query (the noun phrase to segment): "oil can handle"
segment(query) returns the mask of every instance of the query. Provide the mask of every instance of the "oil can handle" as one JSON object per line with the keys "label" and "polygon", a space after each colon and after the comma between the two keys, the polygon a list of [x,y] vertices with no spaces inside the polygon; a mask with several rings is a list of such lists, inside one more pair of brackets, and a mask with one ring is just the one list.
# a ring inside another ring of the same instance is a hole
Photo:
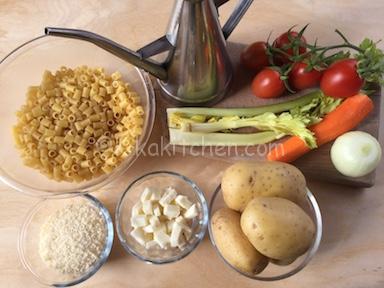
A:
{"label": "oil can handle", "polygon": [[[223,33],[225,39],[227,39],[239,22],[246,12],[250,6],[252,4],[253,0],[239,0],[232,13],[224,25],[222,29]],[[214,2],[217,7],[223,4],[228,1],[222,0],[218,0]]]}
{"label": "oil can handle", "polygon": [[218,8],[222,5],[229,1],[230,0],[214,0],[214,3],[217,8]]}

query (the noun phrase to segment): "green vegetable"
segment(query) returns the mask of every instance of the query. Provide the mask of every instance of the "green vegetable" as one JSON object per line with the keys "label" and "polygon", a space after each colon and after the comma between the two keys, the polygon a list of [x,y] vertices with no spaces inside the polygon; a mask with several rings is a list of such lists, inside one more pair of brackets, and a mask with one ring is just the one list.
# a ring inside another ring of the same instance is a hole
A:
{"label": "green vegetable", "polygon": [[[252,108],[175,108],[167,109],[168,119],[168,124],[170,131],[171,144],[184,145],[209,145],[225,145],[229,146],[238,145],[251,145],[267,143],[280,138],[286,135],[296,135],[305,141],[309,147],[316,148],[316,140],[313,133],[307,127],[320,121],[324,115],[337,107],[341,100],[336,99],[324,96],[320,91],[315,91],[292,101],[267,106]],[[262,133],[244,134],[234,133],[235,129],[249,127],[255,128],[260,131],[268,131],[269,134]]]}
{"label": "green vegetable", "polygon": [[267,143],[275,140],[280,138],[284,136],[284,134],[279,134],[271,131],[254,133],[245,134],[227,133],[210,133],[188,132],[181,131],[180,129],[174,129],[170,128],[169,131],[170,139],[170,143],[174,145],[203,146],[215,146],[219,145],[226,146],[242,146],[255,145]]}
{"label": "green vegetable", "polygon": [[376,43],[371,40],[367,38],[363,40],[359,46],[361,52],[355,55],[355,57],[358,61],[357,65],[358,69],[357,70],[361,78],[367,82],[376,83],[383,85],[384,83],[383,79],[384,69],[384,54],[378,47],[377,49]]}
{"label": "green vegetable", "polygon": [[284,112],[279,115],[269,112],[250,118],[241,118],[237,116],[229,117],[224,117],[216,122],[206,123],[183,122],[183,118],[178,118],[176,121],[180,124],[179,126],[180,130],[186,132],[209,133],[231,129],[250,127],[256,128],[262,131],[272,131],[278,134],[289,135],[295,135],[299,136],[307,142],[312,147],[316,147],[316,141],[311,131],[306,128],[306,123],[309,123],[310,120],[300,115],[296,117],[292,116],[289,112]]}
{"label": "green vegetable", "polygon": [[167,108],[167,114],[169,115],[175,113],[179,113],[185,116],[212,116],[223,117],[228,116],[251,117],[262,114],[266,112],[278,113],[292,109],[296,107],[300,107],[309,104],[312,100],[317,98],[321,95],[321,91],[314,91],[303,96],[290,101],[269,105],[257,107],[247,108],[194,108],[196,107],[188,108]]}

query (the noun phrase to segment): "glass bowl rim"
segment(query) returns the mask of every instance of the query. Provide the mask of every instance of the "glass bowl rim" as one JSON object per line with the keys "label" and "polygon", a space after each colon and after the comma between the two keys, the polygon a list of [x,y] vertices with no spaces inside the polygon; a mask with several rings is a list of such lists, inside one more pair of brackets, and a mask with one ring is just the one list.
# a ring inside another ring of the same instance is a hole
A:
{"label": "glass bowl rim", "polygon": [[83,282],[91,277],[105,264],[109,257],[113,246],[114,232],[113,223],[111,215],[103,203],[95,197],[87,194],[77,196],[85,199],[91,203],[102,215],[104,220],[107,231],[105,246],[100,255],[100,257],[84,275],[68,282],[52,283],[47,282],[34,271],[27,259],[24,250],[24,243],[27,237],[26,232],[27,228],[30,224],[30,220],[32,219],[36,212],[40,210],[47,201],[60,201],[61,199],[52,198],[48,199],[44,199],[36,203],[28,212],[24,219],[18,235],[18,256],[24,268],[31,273],[38,282],[46,286],[61,287],[69,287]]}
{"label": "glass bowl rim", "polygon": [[[156,106],[155,91],[149,75],[147,72],[132,65],[136,71],[144,88],[148,102],[148,121],[146,129],[143,133],[141,141],[137,140],[134,154],[126,159],[117,167],[111,173],[99,176],[92,180],[91,181],[93,182],[75,189],[66,189],[57,192],[53,192],[48,189],[40,189],[21,183],[8,174],[1,166],[0,169],[0,180],[9,187],[26,195],[37,198],[50,199],[56,199],[74,197],[91,193],[105,186],[126,172],[133,164],[135,162],[139,155],[138,151],[141,151],[149,141],[153,129],[156,111]],[[21,44],[10,52],[0,59],[0,69],[3,64],[18,51],[30,44],[41,39],[71,40],[76,41],[75,39],[59,38],[48,35],[40,35]],[[104,177],[101,179],[97,180],[98,177]]]}
{"label": "glass bowl rim", "polygon": [[[198,187],[196,183],[187,177],[183,175],[176,172],[164,170],[160,170],[158,171],[153,171],[140,176],[131,182],[120,197],[120,198],[116,207],[115,218],[116,229],[119,240],[124,249],[130,254],[143,261],[149,264],[157,264],[155,265],[172,263],[180,260],[184,258],[194,251],[197,247],[203,240],[207,230],[209,215],[208,205],[204,194],[202,190]],[[138,253],[127,244],[125,240],[126,238],[123,233],[120,220],[122,205],[124,201],[126,195],[129,194],[129,190],[136,184],[144,182],[148,177],[153,176],[160,176],[162,175],[169,176],[181,179],[182,180],[191,186],[193,190],[196,194],[202,206],[202,212],[203,216],[202,219],[201,230],[198,234],[198,240],[194,244],[189,246],[185,249],[181,251],[179,255],[164,259],[158,260],[151,259],[147,257],[143,256]]]}
{"label": "glass bowl rim", "polygon": [[305,254],[305,257],[301,263],[296,267],[292,270],[277,276],[265,276],[251,275],[244,272],[235,267],[226,260],[221,253],[217,247],[214,238],[212,229],[211,220],[213,212],[212,208],[216,198],[221,190],[221,184],[219,184],[215,190],[210,201],[209,208],[209,221],[208,225],[209,237],[213,247],[215,251],[220,257],[228,266],[236,271],[242,275],[250,279],[268,282],[280,280],[287,278],[297,273],[306,267],[316,253],[320,245],[321,240],[322,236],[322,229],[323,229],[321,212],[318,204],[316,199],[311,191],[306,186],[306,193],[307,199],[312,210],[315,220],[315,226],[316,230],[314,239],[311,245]]}

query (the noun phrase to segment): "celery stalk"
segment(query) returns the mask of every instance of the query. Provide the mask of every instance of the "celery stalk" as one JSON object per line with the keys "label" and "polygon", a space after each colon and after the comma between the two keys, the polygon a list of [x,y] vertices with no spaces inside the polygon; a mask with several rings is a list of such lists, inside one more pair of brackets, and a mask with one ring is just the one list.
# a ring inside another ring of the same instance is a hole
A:
{"label": "celery stalk", "polygon": [[274,115],[276,114],[268,112],[251,118],[237,118],[233,117],[227,118],[223,118],[217,122],[207,123],[183,123],[181,127],[182,131],[188,132],[209,133],[234,129],[248,127],[253,127],[263,131],[273,131],[277,133],[282,133],[288,135],[295,135],[301,137],[307,144],[311,148],[315,148],[317,147],[315,138],[312,132],[306,128],[305,118],[300,116],[294,117],[289,113],[285,112],[279,115]]}
{"label": "celery stalk", "polygon": [[[167,108],[168,127],[171,135],[171,144],[186,145],[202,145],[200,140],[204,137],[206,145],[220,145],[218,143],[229,146],[240,145],[252,145],[266,143],[266,140],[272,141],[284,135],[295,135],[299,137],[311,148],[316,148],[317,145],[314,133],[307,127],[321,121],[323,116],[333,110],[339,105],[341,101],[330,97],[325,96],[318,90],[291,101],[272,105],[250,108]],[[252,127],[269,134],[258,133],[250,134],[243,134],[233,133],[236,128]]]}
{"label": "celery stalk", "polygon": [[167,114],[169,115],[173,113],[181,113],[186,116],[200,115],[222,117],[232,116],[247,117],[251,117],[262,114],[267,112],[278,113],[282,112],[287,111],[296,107],[304,106],[310,103],[314,99],[322,96],[322,92],[320,90],[316,90],[307,94],[303,96],[290,101],[269,105],[257,107],[243,108],[209,108],[199,107],[167,108]]}
{"label": "celery stalk", "polygon": [[270,131],[247,134],[225,133],[209,133],[187,132],[182,131],[179,129],[169,129],[170,143],[174,145],[193,146],[243,146],[265,144],[280,138],[285,135],[282,133],[278,133]]}

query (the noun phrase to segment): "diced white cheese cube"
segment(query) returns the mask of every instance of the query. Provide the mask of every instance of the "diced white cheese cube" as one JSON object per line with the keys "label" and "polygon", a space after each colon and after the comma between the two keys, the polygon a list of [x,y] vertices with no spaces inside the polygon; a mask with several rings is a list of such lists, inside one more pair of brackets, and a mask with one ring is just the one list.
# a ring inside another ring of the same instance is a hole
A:
{"label": "diced white cheese cube", "polygon": [[131,214],[132,216],[136,216],[142,214],[143,214],[142,207],[142,206],[141,202],[136,203],[132,208],[132,212]]}
{"label": "diced white cheese cube", "polygon": [[140,197],[140,201],[143,203],[145,201],[150,200],[151,197],[153,192],[151,192],[155,189],[147,187],[146,187],[142,193]]}
{"label": "diced white cheese cube", "polygon": [[176,194],[175,198],[177,195],[177,192],[174,187],[169,186],[164,189],[165,191],[165,193],[170,192],[174,194]]}
{"label": "diced white cheese cube", "polygon": [[159,201],[161,199],[162,195],[161,191],[157,189],[154,189],[151,196],[150,200],[155,201]]}
{"label": "diced white cheese cube", "polygon": [[193,203],[189,200],[187,196],[182,195],[178,195],[175,199],[175,202],[184,209],[189,209],[192,205]]}
{"label": "diced white cheese cube", "polygon": [[132,227],[136,228],[139,227],[143,227],[147,225],[148,224],[147,219],[148,218],[144,215],[138,215],[131,217],[131,223]]}
{"label": "diced white cheese cube", "polygon": [[167,226],[166,222],[161,222],[160,226],[155,230],[158,231],[162,231],[167,234],[168,234],[167,231]]}
{"label": "diced white cheese cube", "polygon": [[131,215],[131,224],[134,229],[131,232],[132,237],[139,243],[149,249],[161,246],[162,249],[167,249],[171,247],[178,247],[182,250],[192,235],[192,230],[190,226],[191,219],[195,218],[199,213],[198,206],[190,201],[186,195],[178,195],[174,188],[168,187],[162,191],[158,189],[149,187],[144,189],[140,197],[140,202],[136,203],[132,208]]}
{"label": "diced white cheese cube", "polygon": [[153,215],[153,206],[151,201],[149,200],[144,200],[146,201],[142,202],[142,209],[145,215]]}
{"label": "diced white cheese cube", "polygon": [[167,233],[170,234],[171,234],[173,228],[173,224],[176,222],[173,220],[169,220],[169,222],[168,220],[166,224],[167,226]]}
{"label": "diced white cheese cube", "polygon": [[162,197],[159,201],[160,205],[164,207],[166,205],[170,203],[175,199],[177,195],[176,190],[171,187],[167,187],[169,188],[166,188],[165,192]]}
{"label": "diced white cheese cube", "polygon": [[130,234],[140,245],[145,246],[146,244],[146,238],[144,232],[142,228],[134,228],[130,233]]}
{"label": "diced white cheese cube", "polygon": [[184,234],[182,234],[179,239],[179,243],[178,248],[183,249],[184,249],[184,248],[187,243],[187,240],[186,242]]}
{"label": "diced white cheese cube", "polygon": [[184,229],[186,227],[183,227],[183,233],[184,236],[187,241],[189,241],[192,235],[192,230],[188,227],[190,229]]}
{"label": "diced white cheese cube", "polygon": [[189,233],[193,232],[192,231],[192,230],[189,225],[187,219],[186,219],[182,216],[180,216],[176,218],[175,221],[180,224],[183,228],[183,230],[187,231]]}
{"label": "diced white cheese cube", "polygon": [[162,212],[160,206],[156,204],[157,205],[153,207],[155,207],[153,210],[153,214],[158,217],[162,215]]}
{"label": "diced white cheese cube", "polygon": [[154,231],[158,230],[160,227],[162,223],[160,222],[159,218],[155,216],[151,216],[149,219],[149,222],[151,226],[152,226]]}
{"label": "diced white cheese cube", "polygon": [[143,226],[143,231],[146,233],[153,233],[154,231],[153,226],[152,225],[148,225],[144,227]]}
{"label": "diced white cheese cube", "polygon": [[192,231],[191,227],[185,224],[181,224],[182,228],[183,226],[183,231],[185,231],[190,234],[192,233]]}
{"label": "diced white cheese cube", "polygon": [[148,250],[154,248],[158,246],[157,242],[154,240],[150,240],[152,241],[147,242],[145,246],[146,249]]}
{"label": "diced white cheese cube", "polygon": [[166,248],[169,243],[170,243],[170,239],[169,235],[168,235],[164,232],[160,230],[161,231],[155,231],[154,234],[154,241],[156,241],[161,248]]}
{"label": "diced white cheese cube", "polygon": [[197,216],[198,214],[198,210],[196,204],[193,204],[184,214],[183,216],[188,219],[191,219]]}
{"label": "diced white cheese cube", "polygon": [[186,222],[185,218],[181,215],[179,216],[175,219],[176,222],[182,224],[186,224]]}
{"label": "diced white cheese cube", "polygon": [[180,207],[177,205],[167,204],[169,205],[165,205],[163,211],[164,215],[167,216],[168,219],[172,219],[175,218],[180,215]]}
{"label": "diced white cheese cube", "polygon": [[178,247],[180,243],[180,238],[182,234],[183,228],[182,230],[182,226],[178,223],[176,221],[173,225],[171,234],[170,239],[170,243],[171,247]]}
{"label": "diced white cheese cube", "polygon": [[183,232],[188,238],[186,239],[190,239],[189,238],[192,233],[192,230],[189,225],[187,221],[188,220],[183,217],[184,216],[180,216],[175,219],[176,224],[177,223],[180,224],[183,230]]}

